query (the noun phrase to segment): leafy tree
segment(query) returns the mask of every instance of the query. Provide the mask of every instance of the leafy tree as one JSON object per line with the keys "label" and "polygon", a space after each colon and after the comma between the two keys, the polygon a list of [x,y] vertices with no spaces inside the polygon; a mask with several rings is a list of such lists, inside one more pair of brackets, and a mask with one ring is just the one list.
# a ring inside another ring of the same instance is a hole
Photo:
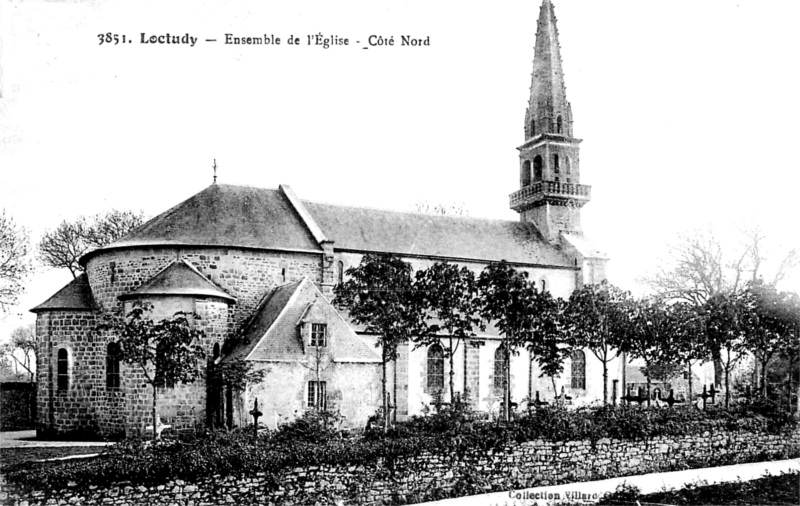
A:
{"label": "leafy tree", "polygon": [[121,359],[128,365],[138,367],[152,390],[153,439],[158,438],[157,427],[159,420],[157,414],[157,389],[170,387],[179,382],[191,383],[201,374],[197,364],[206,357],[203,349],[197,342],[203,338],[205,333],[191,325],[190,318],[200,318],[196,315],[179,312],[172,317],[155,322],[147,316],[152,309],[152,304],[137,304],[124,318],[108,315],[98,327],[99,331],[109,331],[119,339]]}
{"label": "leafy tree", "polygon": [[702,312],[691,304],[680,301],[671,306],[674,319],[673,337],[675,344],[675,352],[678,356],[680,361],[685,364],[688,381],[688,395],[690,401],[694,399],[692,368],[693,364],[709,360],[711,355],[705,338],[706,334],[705,322]]}
{"label": "leafy tree", "polygon": [[34,381],[36,370],[36,357],[37,345],[34,324],[29,324],[16,328],[11,335],[11,342],[3,345],[0,354],[12,361],[18,366],[22,367],[30,376],[30,382]]}
{"label": "leafy tree", "polygon": [[503,416],[505,421],[510,420],[510,356],[517,353],[517,347],[533,341],[531,334],[535,303],[536,287],[529,281],[527,272],[520,272],[504,261],[499,263],[491,263],[481,272],[478,281],[480,312],[485,320],[493,322],[501,334],[502,348],[505,355],[504,387],[504,411]]}
{"label": "leafy tree", "polygon": [[738,294],[718,294],[710,298],[703,306],[707,345],[710,350],[719,350],[722,369],[724,374],[725,394],[725,406],[728,407],[730,402],[730,376],[734,367],[746,354],[745,330],[751,325],[750,321],[753,316],[753,309],[749,298],[740,293]]}
{"label": "leafy tree", "polygon": [[661,299],[657,297],[648,297],[637,300],[632,300],[627,304],[629,324],[621,344],[624,350],[629,352],[632,357],[643,360],[645,365],[642,370],[646,377],[647,384],[648,406],[650,406],[651,390],[651,380],[654,374],[660,376],[674,373],[674,365],[678,357],[676,343],[672,332],[675,324],[675,316],[668,305]]}
{"label": "leafy tree", "polygon": [[[698,229],[681,235],[669,249],[669,258],[659,263],[659,269],[644,280],[663,299],[683,301],[700,310],[714,296],[736,294],[744,290],[748,280],[755,281],[768,274],[768,284],[774,286],[789,276],[800,264],[800,254],[794,249],[782,252],[777,261],[769,262],[764,251],[777,249],[756,226],[742,231],[740,244],[723,243],[711,229]],[[721,383],[723,374],[721,351],[712,341],[710,351],[715,366],[715,383]]]}
{"label": "leafy tree", "polygon": [[348,279],[335,287],[335,305],[348,311],[355,322],[365,326],[366,332],[378,335],[377,346],[381,347],[382,361],[382,401],[385,432],[389,428],[389,406],[387,396],[387,363],[396,359],[398,346],[411,340],[414,335],[427,334],[425,322],[425,313],[416,292],[412,277],[410,264],[393,255],[368,254],[363,256],[359,266],[349,268],[346,272]]}
{"label": "leafy tree", "polygon": [[24,288],[22,283],[31,270],[28,254],[28,238],[26,230],[18,226],[11,217],[7,215],[4,208],[0,213],[0,312],[7,312],[11,306],[16,304],[18,296],[23,292]]}
{"label": "leafy tree", "polygon": [[626,310],[630,294],[605,281],[596,285],[586,285],[572,294],[568,302],[564,317],[569,323],[569,331],[578,347],[587,348],[601,361],[603,369],[603,401],[605,405],[608,401],[608,363],[617,357],[621,351],[621,339],[626,329]]}
{"label": "leafy tree", "polygon": [[569,355],[576,344],[565,323],[568,319],[565,317],[566,303],[561,299],[554,299],[548,291],[536,291],[534,286],[532,310],[532,319],[529,332],[525,334],[525,346],[533,355],[541,370],[540,377],[549,376],[553,385],[554,395],[558,395],[555,382],[555,378],[561,375],[564,369],[564,360]]}
{"label": "leafy tree", "polygon": [[800,309],[800,299],[797,294],[785,292],[779,292],[771,285],[767,285],[761,282],[755,282],[748,287],[748,295],[752,300],[754,315],[748,321],[750,325],[745,334],[745,343],[747,347],[753,354],[759,366],[760,372],[759,390],[762,396],[767,396],[767,372],[768,366],[777,353],[793,340],[793,336],[798,332],[797,320]]}
{"label": "leafy tree", "polygon": [[[769,372],[776,381],[785,381],[787,388],[787,400],[788,410],[792,411],[793,399],[794,395],[800,400],[800,391],[794,392],[794,386],[800,385],[800,310],[796,315],[795,327],[796,331],[791,334],[788,339],[779,350],[777,367],[773,367]],[[800,415],[800,402],[797,403],[798,415]]]}
{"label": "leafy tree", "polygon": [[142,212],[112,210],[105,214],[99,214],[88,218],[83,216],[72,222],[62,221],[56,229],[45,232],[37,247],[40,261],[48,267],[68,269],[75,279],[85,269],[79,262],[80,257],[92,250],[99,248],[122,238],[144,223],[144,216]]}
{"label": "leafy tree", "polygon": [[473,329],[481,325],[481,321],[475,302],[477,295],[477,285],[474,273],[465,267],[461,267],[445,262],[437,262],[425,270],[417,272],[416,277],[417,292],[426,311],[439,322],[428,326],[428,332],[415,338],[418,346],[429,346],[440,341],[438,334],[442,330],[447,332],[448,347],[445,353],[450,361],[449,384],[451,403],[454,399],[454,355],[462,341],[475,335]]}

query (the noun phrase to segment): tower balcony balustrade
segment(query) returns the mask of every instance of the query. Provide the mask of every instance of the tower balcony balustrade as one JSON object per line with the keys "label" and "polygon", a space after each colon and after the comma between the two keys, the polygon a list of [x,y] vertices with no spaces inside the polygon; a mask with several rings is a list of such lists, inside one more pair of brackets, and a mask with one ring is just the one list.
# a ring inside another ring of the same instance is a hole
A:
{"label": "tower balcony balustrade", "polygon": [[538,181],[522,188],[510,195],[510,207],[515,210],[524,207],[528,207],[540,201],[572,201],[576,206],[581,206],[591,199],[591,186],[571,183],[565,183],[553,181]]}

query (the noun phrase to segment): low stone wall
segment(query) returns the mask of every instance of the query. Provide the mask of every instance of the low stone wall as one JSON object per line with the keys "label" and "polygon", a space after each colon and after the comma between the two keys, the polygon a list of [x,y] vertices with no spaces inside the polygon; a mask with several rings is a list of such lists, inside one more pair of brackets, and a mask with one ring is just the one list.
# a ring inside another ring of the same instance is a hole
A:
{"label": "low stone wall", "polygon": [[333,504],[334,499],[342,499],[347,504],[379,504],[424,500],[430,491],[471,488],[476,493],[475,484],[482,484],[488,490],[507,490],[684,468],[686,464],[716,458],[728,461],[751,461],[758,458],[797,456],[800,451],[800,429],[778,436],[761,432],[706,432],[700,435],[655,438],[649,441],[600,440],[593,445],[589,441],[566,442],[532,441],[489,452],[473,452],[463,455],[436,455],[428,453],[391,462],[381,461],[358,465],[309,466],[288,470],[275,479],[264,473],[240,477],[214,477],[190,483],[178,480],[156,486],[136,486],[125,483],[107,487],[69,487],[63,490],[24,490],[14,485],[0,482],[0,503],[17,506],[88,505],[209,506],[223,504],[249,505],[274,504]]}

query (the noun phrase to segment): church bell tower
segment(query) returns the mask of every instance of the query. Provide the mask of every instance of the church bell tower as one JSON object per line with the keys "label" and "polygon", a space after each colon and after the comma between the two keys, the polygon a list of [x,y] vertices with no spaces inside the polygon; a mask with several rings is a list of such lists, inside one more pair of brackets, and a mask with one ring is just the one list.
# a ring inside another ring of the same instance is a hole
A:
{"label": "church bell tower", "polygon": [[579,139],[573,137],[573,121],[571,107],[567,99],[554,9],[551,0],[543,0],[538,20],[529,103],[526,111],[524,129],[525,142],[518,148],[520,159],[520,189],[510,195],[510,207],[519,213],[522,221],[533,222],[548,241],[557,243],[561,233],[581,235],[580,208],[591,199],[590,186],[580,184]]}

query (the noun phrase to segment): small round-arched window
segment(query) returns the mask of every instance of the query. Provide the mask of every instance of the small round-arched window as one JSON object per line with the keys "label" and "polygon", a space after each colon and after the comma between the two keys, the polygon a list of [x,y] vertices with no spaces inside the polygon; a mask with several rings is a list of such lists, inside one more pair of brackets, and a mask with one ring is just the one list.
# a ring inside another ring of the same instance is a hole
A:
{"label": "small round-arched window", "polygon": [[121,352],[119,344],[115,342],[112,342],[107,344],[106,369],[106,385],[108,389],[120,389],[120,370]]}
{"label": "small round-arched window", "polygon": [[62,391],[68,390],[69,384],[69,372],[68,351],[64,348],[60,348],[57,353],[57,390]]}

